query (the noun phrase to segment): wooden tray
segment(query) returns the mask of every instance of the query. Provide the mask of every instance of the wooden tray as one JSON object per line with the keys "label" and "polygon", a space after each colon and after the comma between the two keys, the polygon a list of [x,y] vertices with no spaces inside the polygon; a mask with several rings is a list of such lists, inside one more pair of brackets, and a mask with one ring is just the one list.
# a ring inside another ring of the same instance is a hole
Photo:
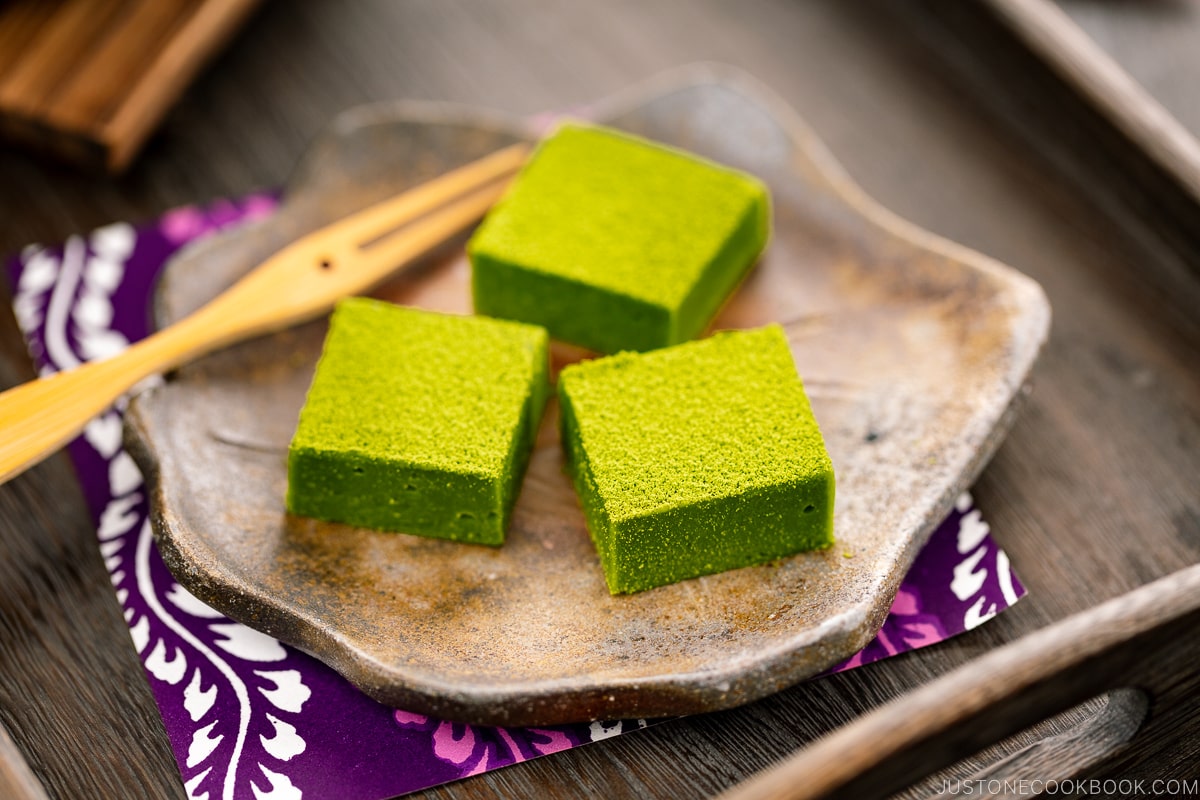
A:
{"label": "wooden tray", "polygon": [[[895,696],[912,692],[958,665],[969,665],[951,681],[932,683],[918,706],[903,705],[856,734],[880,734],[836,755],[864,769],[878,752],[891,759],[872,786],[814,782],[831,796],[881,797],[901,783],[897,769],[913,775],[1013,729],[1028,709],[1021,692],[1050,713],[1073,683],[1147,688],[1143,712],[1125,691],[1100,697],[956,765],[951,777],[1039,776],[1155,779],[1194,776],[1200,748],[1196,587],[1185,575],[1152,585],[1152,598],[1126,592],[1200,558],[1195,496],[1200,399],[1194,367],[1199,339],[1170,321],[1195,312],[1196,274],[1185,269],[1166,304],[1147,301],[1143,284],[1161,280],[1176,260],[1142,225],[1171,236],[1200,231],[1193,214],[1165,215],[1161,195],[1132,188],[1115,174],[1130,154],[1109,148],[1097,125],[1057,92],[1031,110],[1027,102],[1049,83],[1044,70],[996,57],[993,72],[963,89],[961,64],[940,60],[957,47],[990,59],[996,31],[936,31],[920,41],[888,11],[965,8],[976,3],[747,3],[735,17],[715,3],[699,4],[686,26],[658,4],[623,3],[628,31],[595,4],[567,4],[524,39],[486,15],[464,16],[454,4],[424,4],[423,26],[355,14],[334,30],[293,23],[290,11],[263,20],[275,43],[268,54],[318,50],[325,36],[362,47],[336,47],[319,63],[297,64],[295,74],[312,92],[275,92],[271,115],[294,127],[339,110],[351,81],[364,99],[387,99],[394,91],[399,52],[422,53],[432,25],[442,21],[436,41],[457,58],[421,61],[418,87],[428,96],[479,99],[519,110],[569,106],[665,65],[713,51],[703,37],[721,34],[720,57],[749,64],[813,122],[857,179],[907,217],[1009,260],[1040,281],[1055,302],[1055,325],[1024,412],[973,491],[1031,594],[995,621],[944,645],[797,687],[737,711],[690,717],[425,792],[429,798],[559,797],[704,798]],[[0,489],[3,529],[0,598],[6,629],[0,715],[35,773],[54,797],[185,796],[66,458],[55,458]],[[269,127],[237,126],[236,142],[213,129],[199,137],[209,153],[229,150],[219,169],[195,167],[192,149],[164,152],[147,184],[127,187],[131,205],[72,190],[68,180],[27,171],[8,176],[13,198],[5,249],[63,237],[94,222],[162,206],[161,182],[191,176],[170,198],[222,196],[246,187],[233,176],[263,174],[262,151],[297,153]],[[959,706],[973,719],[981,697],[1021,712],[1001,725],[994,714],[920,747],[902,747],[881,731],[919,728],[914,712]],[[24,347],[10,314],[0,311],[0,381],[29,380]],[[241,111],[236,84],[262,77],[241,60],[218,79],[212,112],[227,122]],[[1080,611],[1079,620],[1012,646],[1046,671],[1011,670],[1010,655],[976,664],[982,653]],[[501,33],[539,44],[516,59],[479,44]],[[1091,3],[1095,11],[1163,13],[1181,3]],[[1094,167],[1096,180],[1082,186],[1074,164],[1057,158],[1065,146]],[[1131,615],[1115,619],[1094,606],[1116,596]],[[1130,645],[1109,649],[1095,634],[1120,630]],[[942,784],[921,784],[903,797],[933,796]],[[592,34],[580,40],[553,37],[559,29]],[[1021,99],[995,114],[994,99]],[[1066,665],[1071,675],[1039,683]],[[1137,210],[1108,204],[1121,196]],[[1154,246],[1133,249],[1134,235]],[[1166,64],[1148,47],[1149,64]],[[49,205],[63,211],[44,221]],[[541,3],[515,4],[534,13]]]}

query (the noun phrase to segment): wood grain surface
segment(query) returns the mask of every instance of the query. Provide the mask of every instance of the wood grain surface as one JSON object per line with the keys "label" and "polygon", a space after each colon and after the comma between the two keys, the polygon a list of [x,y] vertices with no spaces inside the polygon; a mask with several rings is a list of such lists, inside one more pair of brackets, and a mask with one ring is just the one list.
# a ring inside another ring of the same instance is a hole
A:
{"label": "wood grain surface", "polygon": [[[1023,415],[976,487],[976,498],[1031,594],[1011,611],[954,641],[794,689],[737,710],[681,720],[425,792],[423,797],[704,797],[725,789],[836,727],[1009,641],[1200,560],[1200,380],[1191,271],[1182,264],[1183,241],[1153,191],[1114,201],[1099,166],[1116,151],[1100,150],[1087,171],[1062,153],[1094,145],[1086,118],[1048,103],[1032,125],[1021,71],[990,74],[951,57],[965,43],[982,55],[1003,45],[1003,32],[981,25],[966,38],[935,13],[916,13],[908,3],[649,1],[474,3],[458,0],[334,4],[304,0],[265,6],[214,67],[189,90],[127,174],[119,179],[89,177],[12,152],[0,152],[0,250],[12,251],[31,241],[52,242],[119,219],[144,219],[176,205],[280,184],[308,141],[335,112],[357,104],[406,97],[443,99],[527,113],[582,104],[679,63],[711,58],[741,66],[775,89],[804,116],[868,193],[912,221],[1012,264],[1043,284],[1055,309],[1054,326]],[[181,797],[183,792],[66,463],[56,457],[0,489],[0,718],[51,797]],[[1195,720],[1132,743],[1110,771],[1128,778],[1195,777],[1200,750]],[[4,385],[23,379],[19,338],[7,313],[0,324]],[[1051,734],[1103,712],[1095,702],[1047,725]]]}

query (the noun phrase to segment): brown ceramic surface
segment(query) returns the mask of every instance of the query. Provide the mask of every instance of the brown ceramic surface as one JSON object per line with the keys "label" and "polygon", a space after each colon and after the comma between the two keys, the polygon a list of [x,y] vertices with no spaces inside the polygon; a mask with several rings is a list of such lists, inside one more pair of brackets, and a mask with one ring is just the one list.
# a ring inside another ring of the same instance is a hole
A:
{"label": "brown ceramic surface", "polygon": [[[760,86],[723,68],[699,67],[675,74],[593,107],[593,117],[754,172],[771,183],[776,231],[764,259],[717,320],[716,328],[785,323],[838,477],[835,548],[622,597],[610,597],[561,459],[553,404],[546,415],[505,547],[492,549],[289,518],[284,513],[286,449],[323,338],[323,322],[237,346],[192,365],[132,402],[129,441],[152,486],[155,532],[169,567],[184,586],[220,611],[316,655],[382,702],[439,716],[486,723],[527,724],[691,713],[735,706],[777,691],[852,655],[874,636],[915,553],[998,446],[1049,327],[1049,307],[1039,287],[1013,270],[908,225],[863,196],[798,119]],[[269,221],[210,240],[172,262],[159,294],[160,322],[176,320],[295,236],[531,133],[523,123],[444,106],[402,104],[361,109],[342,117],[300,165],[283,209]],[[398,302],[463,313],[470,309],[468,266],[458,242],[376,292]],[[559,346],[556,367],[579,354]]]}

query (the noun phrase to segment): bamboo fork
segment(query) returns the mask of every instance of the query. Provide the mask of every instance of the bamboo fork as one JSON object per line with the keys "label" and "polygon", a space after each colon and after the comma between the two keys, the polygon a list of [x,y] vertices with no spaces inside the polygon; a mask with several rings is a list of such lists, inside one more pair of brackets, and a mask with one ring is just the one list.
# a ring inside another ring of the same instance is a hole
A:
{"label": "bamboo fork", "polygon": [[528,145],[518,143],[300,238],[265,261],[228,290],[186,318],[129,347],[119,355],[27,383],[0,394],[0,484],[54,452],[137,382],[227,345],[284,328],[320,315],[344,296],[361,293],[477,221],[498,198],[528,153]]}

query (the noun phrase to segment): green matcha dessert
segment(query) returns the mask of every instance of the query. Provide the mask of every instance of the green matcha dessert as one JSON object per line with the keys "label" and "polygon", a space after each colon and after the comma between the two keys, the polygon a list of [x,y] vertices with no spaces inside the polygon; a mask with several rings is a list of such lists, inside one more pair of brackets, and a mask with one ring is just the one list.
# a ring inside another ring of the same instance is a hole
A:
{"label": "green matcha dessert", "polygon": [[352,298],[338,304],[288,453],[287,510],[294,514],[371,528],[491,545],[502,544],[548,394],[548,336],[542,328],[489,318],[452,316],[406,308],[370,299]]}
{"label": "green matcha dessert", "polygon": [[834,476],[832,466],[780,326],[772,325],[758,330],[727,333],[646,354],[626,353],[569,366],[560,375],[561,426],[567,464],[580,498],[611,594],[635,592],[702,575],[765,562],[802,551],[828,547],[833,541]]}
{"label": "green matcha dessert", "polygon": [[770,211],[767,188],[753,177],[673,149],[609,129],[568,124],[543,141],[501,201],[492,210],[468,244],[476,312],[546,326],[552,337],[604,353],[626,350],[644,351],[687,341],[699,335],[752,266],[768,240]]}

